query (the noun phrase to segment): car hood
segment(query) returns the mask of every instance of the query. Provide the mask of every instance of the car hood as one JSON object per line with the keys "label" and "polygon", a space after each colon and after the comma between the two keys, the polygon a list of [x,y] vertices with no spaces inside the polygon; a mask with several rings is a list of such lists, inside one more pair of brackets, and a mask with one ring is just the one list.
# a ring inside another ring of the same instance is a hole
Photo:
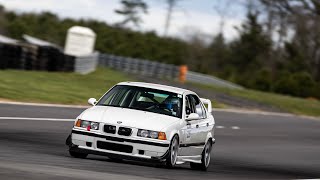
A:
{"label": "car hood", "polygon": [[111,124],[120,125],[119,122],[121,122],[121,126],[150,130],[159,131],[180,120],[179,118],[169,116],[155,113],[138,110],[125,108],[106,106],[93,106],[82,113],[79,117],[80,119]]}

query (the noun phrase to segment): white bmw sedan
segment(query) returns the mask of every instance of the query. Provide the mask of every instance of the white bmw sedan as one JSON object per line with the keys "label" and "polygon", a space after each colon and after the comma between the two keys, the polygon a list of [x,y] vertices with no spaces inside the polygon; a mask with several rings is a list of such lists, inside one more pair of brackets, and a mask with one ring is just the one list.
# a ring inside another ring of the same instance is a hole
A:
{"label": "white bmw sedan", "polygon": [[88,101],[92,106],[79,115],[76,120],[71,134],[67,139],[66,143],[69,147],[69,151],[71,156],[79,158],[85,158],[89,154],[104,155],[116,160],[125,159],[164,162],[169,168],[182,163],[189,162],[192,169],[206,170],[210,163],[210,157],[212,146],[215,143],[214,132],[215,121],[211,113],[212,109],[210,100],[199,98],[197,94],[188,90],[174,87],[155,84],[135,82],[122,82],[113,87],[98,100],[91,98]]}

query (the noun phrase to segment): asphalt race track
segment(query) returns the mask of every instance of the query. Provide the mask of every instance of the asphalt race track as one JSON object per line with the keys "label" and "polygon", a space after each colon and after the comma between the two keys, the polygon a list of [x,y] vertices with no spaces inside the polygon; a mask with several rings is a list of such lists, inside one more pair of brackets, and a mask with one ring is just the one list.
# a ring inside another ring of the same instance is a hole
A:
{"label": "asphalt race track", "polygon": [[74,118],[84,109],[76,108],[64,108],[0,104],[0,179],[6,180],[13,179],[88,179],[179,179],[185,180],[214,179],[305,179],[320,178],[320,120],[289,116],[281,116],[220,112],[214,112],[217,126],[216,133],[216,143],[213,148],[211,165],[207,172],[196,171],[189,168],[189,164],[180,165],[174,169],[168,169],[147,163],[127,161],[121,162],[114,162],[105,157],[89,155],[87,159],[81,159],[71,158],[64,143],[66,138],[70,132],[73,122],[65,120]]}

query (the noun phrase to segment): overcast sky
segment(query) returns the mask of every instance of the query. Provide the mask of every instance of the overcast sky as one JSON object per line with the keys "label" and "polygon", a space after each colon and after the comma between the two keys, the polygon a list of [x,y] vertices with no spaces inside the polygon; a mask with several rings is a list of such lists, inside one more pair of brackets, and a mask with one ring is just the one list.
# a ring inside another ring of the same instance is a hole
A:
{"label": "overcast sky", "polygon": [[[177,8],[173,15],[171,26],[169,31],[169,35],[182,37],[191,32],[189,31],[200,31],[213,36],[219,32],[220,17],[216,10],[218,8],[226,14],[225,20],[224,33],[225,37],[229,40],[237,36],[237,32],[233,26],[239,26],[245,17],[245,11],[242,5],[234,3],[242,1],[243,0],[180,0]],[[105,21],[110,24],[111,24],[121,21],[122,17],[113,12],[115,9],[119,9],[121,7],[120,0],[49,0],[0,0],[0,3],[7,9],[22,12],[34,12],[49,11],[57,14],[61,17],[84,18],[92,18]],[[143,16],[143,22],[139,30],[145,31],[150,30],[155,30],[159,35],[163,35],[166,11],[165,0],[145,0],[149,6],[149,13]]]}

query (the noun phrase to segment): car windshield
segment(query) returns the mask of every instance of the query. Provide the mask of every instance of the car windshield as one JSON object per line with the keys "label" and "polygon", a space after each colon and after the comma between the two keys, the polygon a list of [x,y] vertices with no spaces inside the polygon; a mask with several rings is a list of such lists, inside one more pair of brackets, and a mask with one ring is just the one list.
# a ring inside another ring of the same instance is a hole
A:
{"label": "car windshield", "polygon": [[155,89],[133,86],[121,85],[117,85],[112,88],[109,92],[104,95],[97,104],[99,106],[111,106],[118,107],[127,108],[145,111],[161,114],[172,116],[176,117],[181,118],[182,114],[181,107],[182,109],[182,95],[175,93]]}

